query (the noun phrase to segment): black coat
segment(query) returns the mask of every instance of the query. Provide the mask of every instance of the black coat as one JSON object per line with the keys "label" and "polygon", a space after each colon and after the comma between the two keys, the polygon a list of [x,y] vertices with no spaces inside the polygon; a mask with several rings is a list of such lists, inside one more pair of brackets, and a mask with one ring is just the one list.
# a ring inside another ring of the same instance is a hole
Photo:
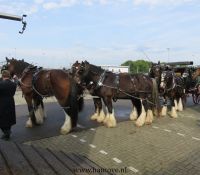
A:
{"label": "black coat", "polygon": [[15,83],[10,80],[0,80],[0,127],[4,127],[11,126],[15,124],[16,124],[16,118],[15,107],[14,96],[16,89],[16,83]]}

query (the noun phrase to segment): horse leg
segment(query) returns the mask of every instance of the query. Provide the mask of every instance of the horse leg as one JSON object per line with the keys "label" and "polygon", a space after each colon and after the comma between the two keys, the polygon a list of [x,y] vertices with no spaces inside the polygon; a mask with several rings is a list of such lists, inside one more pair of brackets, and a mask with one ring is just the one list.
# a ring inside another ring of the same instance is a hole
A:
{"label": "horse leg", "polygon": [[176,97],[174,100],[175,108],[175,110],[178,110],[178,105]]}
{"label": "horse leg", "polygon": [[33,123],[36,124],[36,119],[34,114],[34,110],[32,100],[32,96],[28,95],[25,95],[25,99],[27,103],[28,107],[29,115],[29,117],[27,121],[25,126],[28,128],[32,128],[33,127]]}
{"label": "horse leg", "polygon": [[179,111],[183,111],[183,108],[182,97],[179,97],[178,105],[177,106],[177,110]]}
{"label": "horse leg", "polygon": [[42,115],[44,118],[45,120],[47,118],[47,114],[44,108],[44,103],[42,99],[41,101],[42,113],[43,111]]}
{"label": "horse leg", "polygon": [[44,113],[41,103],[42,102],[42,98],[38,96],[34,96],[33,98],[34,106],[34,111],[37,125],[38,124],[43,124]]}
{"label": "horse leg", "polygon": [[138,105],[140,105],[140,100],[135,99],[131,99],[132,105],[133,103],[133,108],[131,113],[130,114],[130,120],[134,120],[133,121],[137,119],[138,118],[138,114],[141,113],[137,111],[142,110],[140,108],[142,107]]}
{"label": "horse leg", "polygon": [[147,102],[147,112],[146,117],[145,124],[151,124],[153,121],[153,111],[152,111],[153,109],[153,105],[152,105]]}
{"label": "horse leg", "polygon": [[167,114],[167,99],[168,98],[164,97],[164,101],[163,106],[161,112],[161,116],[166,116]]}
{"label": "horse leg", "polygon": [[95,108],[95,113],[89,118],[92,120],[96,120],[98,117],[100,111],[99,110],[99,105],[98,104],[99,100],[102,100],[99,98],[93,98],[93,100]]}
{"label": "horse leg", "polygon": [[175,107],[174,100],[173,96],[172,98],[170,98],[172,104],[171,105],[171,111],[170,116],[173,118],[177,118],[177,113]]}
{"label": "horse leg", "polygon": [[65,120],[63,125],[62,126],[60,130],[60,133],[64,135],[70,132],[72,128],[72,124],[71,117],[67,114],[69,114],[69,110],[65,109],[64,110],[65,116]]}
{"label": "horse leg", "polygon": [[114,114],[114,110],[112,104],[112,98],[110,97],[105,97],[107,98],[103,98],[103,100],[105,104],[105,105],[107,108],[107,112],[106,117],[104,121],[104,123],[107,127],[111,128],[112,127],[116,127],[116,120]]}
{"label": "horse leg", "polygon": [[136,123],[135,123],[137,127],[143,126],[145,122],[146,114],[146,113],[143,103],[142,98],[141,101],[141,107],[142,105],[141,109],[142,107],[141,113],[137,120],[136,119]]}
{"label": "horse leg", "polygon": [[65,121],[60,130],[61,134],[66,134],[70,132],[72,128],[76,127],[78,119],[78,113],[79,109],[78,100],[78,90],[76,85],[74,84],[72,84],[72,88],[69,97],[68,96],[66,97],[62,100],[58,100],[60,105],[63,106],[65,114]]}
{"label": "horse leg", "polygon": [[135,106],[133,104],[133,108],[130,114],[130,118],[129,116],[130,120],[132,120],[133,121],[137,119],[138,115],[137,111]]}
{"label": "horse leg", "polygon": [[102,122],[103,122],[105,118],[105,114],[102,107],[102,102],[100,98],[98,98],[96,102],[98,106],[99,112],[98,116],[97,117],[97,122],[101,123]]}

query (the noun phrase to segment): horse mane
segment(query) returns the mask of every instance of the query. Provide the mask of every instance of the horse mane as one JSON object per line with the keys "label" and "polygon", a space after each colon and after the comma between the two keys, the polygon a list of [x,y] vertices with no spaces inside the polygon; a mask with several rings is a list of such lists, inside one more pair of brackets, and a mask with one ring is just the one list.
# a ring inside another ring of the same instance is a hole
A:
{"label": "horse mane", "polygon": [[18,60],[13,58],[11,59],[5,59],[8,61],[6,62],[14,66],[15,68],[15,74],[22,74],[22,73],[26,67],[30,66],[30,65],[34,66],[33,65],[26,62],[22,59],[23,60]]}
{"label": "horse mane", "polygon": [[104,71],[104,69],[103,69],[99,66],[94,66],[96,65],[90,64],[88,62],[89,66],[88,70],[97,74],[101,74],[103,70]]}

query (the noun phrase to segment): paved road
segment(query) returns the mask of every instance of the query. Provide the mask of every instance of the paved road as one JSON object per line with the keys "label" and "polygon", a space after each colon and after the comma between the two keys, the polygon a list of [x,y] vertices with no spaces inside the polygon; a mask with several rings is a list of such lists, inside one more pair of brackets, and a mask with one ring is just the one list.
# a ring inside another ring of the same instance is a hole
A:
{"label": "paved road", "polygon": [[[55,102],[48,102],[50,103],[45,103],[45,111],[47,112],[47,116],[48,116],[43,125],[39,126],[35,126],[34,128],[26,128],[24,127],[26,122],[28,113],[27,106],[25,105],[17,105],[16,108],[17,120],[17,124],[13,126],[12,131],[13,131],[12,138],[14,141],[18,141],[22,142],[28,140],[32,140],[44,138],[59,135],[59,131],[64,121],[64,113],[61,107]],[[87,99],[89,100],[85,100],[84,109],[79,115],[79,119],[78,124],[85,127],[86,128],[96,127],[101,125],[94,121],[91,121],[90,118],[91,114],[94,112],[94,108],[92,100]],[[116,110],[117,120],[120,121],[128,120],[128,116],[130,112],[131,108],[131,103],[128,101],[120,101],[122,102],[117,102],[115,105]],[[81,128],[79,129],[76,130],[81,130]]]}
{"label": "paved road", "polygon": [[89,116],[93,113],[93,105],[91,100],[85,100],[85,107],[79,116],[79,124],[80,124],[87,128],[77,130],[65,136],[59,134],[59,130],[64,120],[64,114],[59,106],[55,103],[49,103],[45,105],[48,117],[43,126],[38,126],[31,129],[24,128],[24,126],[26,119],[27,110],[25,105],[17,105],[17,124],[13,128],[13,135],[11,139],[33,145],[37,147],[42,147],[57,151],[62,151],[66,153],[74,152],[85,155],[102,167],[109,168],[115,168],[119,171],[124,168],[128,171],[124,174],[162,175],[173,175],[175,174],[186,175],[200,174],[200,110],[199,105],[195,106],[192,103],[190,98],[187,107],[184,111],[179,113],[179,117],[177,119],[173,119],[167,116],[162,118],[156,119],[152,125],[137,128],[132,121],[128,121],[128,117],[131,107],[130,101],[120,101],[114,104],[117,119],[119,122],[116,128],[109,129],[94,122],[89,120]]}

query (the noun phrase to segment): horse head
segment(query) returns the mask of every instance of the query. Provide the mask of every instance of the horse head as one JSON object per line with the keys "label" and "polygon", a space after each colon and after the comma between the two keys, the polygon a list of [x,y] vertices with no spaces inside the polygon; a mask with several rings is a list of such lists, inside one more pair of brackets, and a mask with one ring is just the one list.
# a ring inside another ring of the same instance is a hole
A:
{"label": "horse head", "polygon": [[160,64],[152,64],[151,68],[150,69],[149,75],[151,78],[155,78],[157,83],[160,84],[161,78],[162,68]]}
{"label": "horse head", "polygon": [[86,68],[87,68],[86,64],[90,64],[89,63],[85,61],[84,63],[83,60],[80,64],[77,60],[72,66],[70,72],[72,75],[77,84],[83,84],[83,81],[85,77]]}
{"label": "horse head", "polygon": [[24,69],[29,65],[31,65],[23,60],[18,60],[14,58],[10,59],[7,56],[6,58],[6,64],[4,65],[3,66],[4,71],[5,69],[9,71],[12,77],[17,76],[15,77],[20,78]]}
{"label": "horse head", "polygon": [[99,66],[97,66],[93,65],[86,61],[82,61],[81,63],[75,62],[72,67],[73,77],[77,84],[81,85],[82,87],[86,87],[85,86],[90,89],[95,87],[98,86],[98,82],[102,79],[102,75],[105,76],[105,70],[104,70]]}
{"label": "horse head", "polygon": [[167,90],[172,88],[175,84],[175,75],[173,71],[164,71],[161,73],[161,77],[160,88],[162,90]]}

